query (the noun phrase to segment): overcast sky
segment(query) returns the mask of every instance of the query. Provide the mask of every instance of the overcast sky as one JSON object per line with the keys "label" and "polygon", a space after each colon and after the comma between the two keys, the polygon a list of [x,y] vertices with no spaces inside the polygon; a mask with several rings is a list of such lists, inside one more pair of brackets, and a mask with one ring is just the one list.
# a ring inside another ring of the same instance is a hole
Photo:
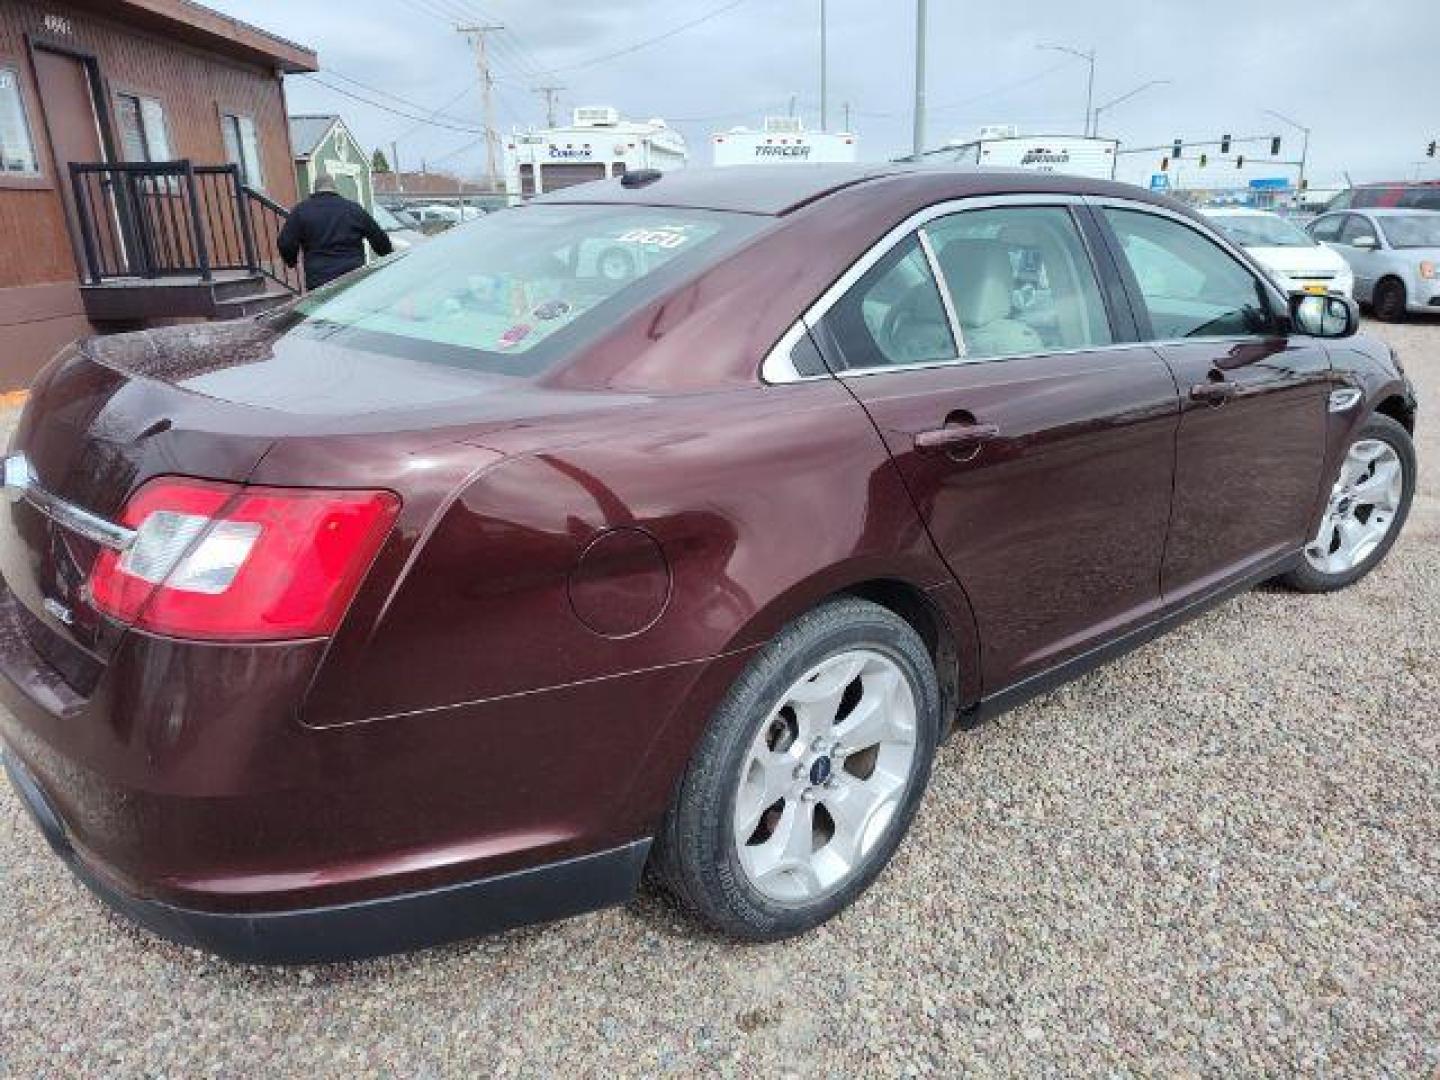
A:
{"label": "overcast sky", "polygon": [[[1079,133],[1084,119],[1085,61],[1038,46],[1049,43],[1097,52],[1095,104],[1102,104],[1149,80],[1168,80],[1105,113],[1102,131],[1129,146],[1234,135],[1281,134],[1283,158],[1298,157],[1300,134],[1262,111],[1275,109],[1312,128],[1309,175],[1315,187],[1339,182],[1345,170],[1357,181],[1440,175],[1440,158],[1425,160],[1425,145],[1440,134],[1440,0],[1312,0],[1294,3],[1242,0],[1014,0],[1008,3],[930,0],[928,145],[973,134],[981,123],[1015,123],[1026,133]],[[325,81],[385,104],[460,129],[478,127],[481,113],[474,54],[443,13],[505,25],[493,40],[498,127],[544,123],[543,102],[532,86],[561,83],[561,108],[608,103],[633,118],[664,117],[687,136],[693,163],[709,164],[709,132],[786,111],[793,94],[808,125],[819,127],[819,0],[278,0],[205,0],[209,5],[319,50]],[[915,12],[911,0],[829,0],[830,127],[839,129],[847,102],[864,159],[883,159],[910,149]],[[286,80],[291,112],[341,113],[366,147],[398,141],[402,164],[478,174],[484,152],[472,131],[422,125],[359,102],[303,76]],[[1158,153],[1124,157],[1120,178],[1138,180],[1156,168]],[[1210,164],[1206,187],[1236,177],[1235,168]],[[1256,144],[1246,153],[1263,161],[1270,147]],[[1262,164],[1250,176],[1285,172]],[[632,48],[675,29],[661,41]]]}

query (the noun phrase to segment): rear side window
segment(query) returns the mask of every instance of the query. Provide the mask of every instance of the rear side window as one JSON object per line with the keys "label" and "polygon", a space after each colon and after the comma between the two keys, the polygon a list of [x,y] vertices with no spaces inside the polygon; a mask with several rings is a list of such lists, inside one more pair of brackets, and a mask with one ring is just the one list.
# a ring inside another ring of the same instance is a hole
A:
{"label": "rear side window", "polygon": [[1146,212],[1107,208],[1104,213],[1119,239],[1122,252],[1137,283],[1149,318],[1154,339],[1172,340],[1272,333],[1277,327],[1262,284],[1241,262],[1195,229],[1169,218]]}
{"label": "rear side window", "polygon": [[405,255],[348,276],[298,302],[287,316],[290,331],[375,352],[525,376],[542,371],[570,348],[581,346],[668,286],[761,229],[765,220],[745,215],[645,207],[594,205],[536,205],[499,212],[452,230]]}
{"label": "rear side window", "polygon": [[937,283],[916,235],[912,234],[895,246],[862,276],[828,311],[817,328],[823,351],[838,366],[846,370],[895,366],[951,360],[959,356]]}
{"label": "rear side window", "polygon": [[988,358],[1090,348],[1114,341],[1098,283],[1075,221],[1062,207],[1016,207],[962,212],[938,220],[926,227],[957,317],[966,357]]}

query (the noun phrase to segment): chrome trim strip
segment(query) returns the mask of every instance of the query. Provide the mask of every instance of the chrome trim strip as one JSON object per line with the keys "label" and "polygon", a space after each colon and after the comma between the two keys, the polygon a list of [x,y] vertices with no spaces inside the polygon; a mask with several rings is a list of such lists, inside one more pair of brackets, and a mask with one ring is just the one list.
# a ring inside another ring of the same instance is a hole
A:
{"label": "chrome trim strip", "polygon": [[[813,327],[851,286],[905,237],[930,221],[962,211],[1018,206],[1072,206],[1085,204],[1085,195],[1058,193],[1052,194],[1030,193],[1026,194],[975,196],[949,200],[923,208],[896,225],[856,259],[801,316],[801,322]],[[780,383],[800,380],[785,377],[785,368],[793,369],[788,360],[788,348],[783,358],[776,356],[786,339],[782,337],[761,362],[760,376],[765,383]],[[963,358],[957,358],[947,363],[972,362]]]}
{"label": "chrome trim strip", "polygon": [[28,460],[22,455],[18,454],[5,458],[3,470],[5,496],[14,501],[22,498],[37,510],[62,527],[102,546],[124,552],[134,541],[136,533],[129,528],[116,524],[56,496],[41,487]]}
{"label": "chrome trim strip", "polygon": [[926,228],[922,226],[917,231],[920,246],[927,260],[936,283],[952,336],[952,342],[956,350],[956,359],[962,361],[967,358],[967,350],[961,327],[946,277]]}

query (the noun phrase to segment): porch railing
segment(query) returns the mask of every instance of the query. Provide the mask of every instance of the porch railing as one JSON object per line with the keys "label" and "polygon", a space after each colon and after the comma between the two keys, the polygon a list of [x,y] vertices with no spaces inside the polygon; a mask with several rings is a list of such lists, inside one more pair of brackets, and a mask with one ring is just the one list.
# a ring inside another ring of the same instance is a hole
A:
{"label": "porch railing", "polygon": [[270,278],[292,292],[302,291],[301,274],[285,265],[278,248],[278,236],[289,213],[261,193],[245,185],[237,165],[198,165],[185,161],[151,163],[72,163],[70,168],[73,199],[87,281],[95,286],[109,280],[194,278],[201,282],[213,282],[217,272],[240,271]]}

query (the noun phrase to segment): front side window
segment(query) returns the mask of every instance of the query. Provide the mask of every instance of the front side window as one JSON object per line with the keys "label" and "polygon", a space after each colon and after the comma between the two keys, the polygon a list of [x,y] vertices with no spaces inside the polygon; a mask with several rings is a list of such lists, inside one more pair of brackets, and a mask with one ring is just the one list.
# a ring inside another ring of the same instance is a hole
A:
{"label": "front side window", "polygon": [[1333,242],[1338,240],[1339,233],[1344,221],[1344,215],[1337,214],[1317,220],[1310,228],[1310,234],[1316,241]]}
{"label": "front side window", "polygon": [[24,106],[18,73],[14,68],[0,67],[0,177],[38,177],[41,172],[36,149]]}
{"label": "front side window", "polygon": [[498,374],[532,376],[610,328],[647,301],[764,227],[764,220],[746,215],[662,208],[574,205],[531,205],[484,217],[452,230],[396,260],[383,261],[310,294],[276,319],[289,333],[382,355]]}
{"label": "front side window", "polygon": [[1262,284],[1242,263],[1197,230],[1175,220],[1147,212],[1110,208],[1103,210],[1118,239],[1124,257],[1136,281],[1150,321],[1153,338],[1174,340],[1274,333],[1278,327]]}
{"label": "front side window", "polygon": [[912,233],[881,257],[827,312],[817,328],[823,351],[836,367],[848,370],[890,367],[957,359],[958,353],[937,283],[917,236]]}
{"label": "front side window", "polygon": [[1357,239],[1363,238],[1376,239],[1376,229],[1368,218],[1355,214],[1349,214],[1346,218],[1339,235],[1339,242],[1349,246],[1354,246]]}
{"label": "front side window", "polygon": [[1065,208],[1035,206],[964,211],[926,225],[958,322],[967,358],[991,358],[1090,348],[1114,342],[1097,278],[1074,220]]}
{"label": "front side window", "polygon": [[263,191],[265,187],[264,174],[259,149],[258,139],[254,122],[250,117],[225,113],[222,117],[222,132],[228,162],[240,166],[242,181],[248,186]]}
{"label": "front side window", "polygon": [[130,162],[164,162],[172,159],[164,108],[158,100],[125,93],[116,94],[116,113],[123,160]]}

